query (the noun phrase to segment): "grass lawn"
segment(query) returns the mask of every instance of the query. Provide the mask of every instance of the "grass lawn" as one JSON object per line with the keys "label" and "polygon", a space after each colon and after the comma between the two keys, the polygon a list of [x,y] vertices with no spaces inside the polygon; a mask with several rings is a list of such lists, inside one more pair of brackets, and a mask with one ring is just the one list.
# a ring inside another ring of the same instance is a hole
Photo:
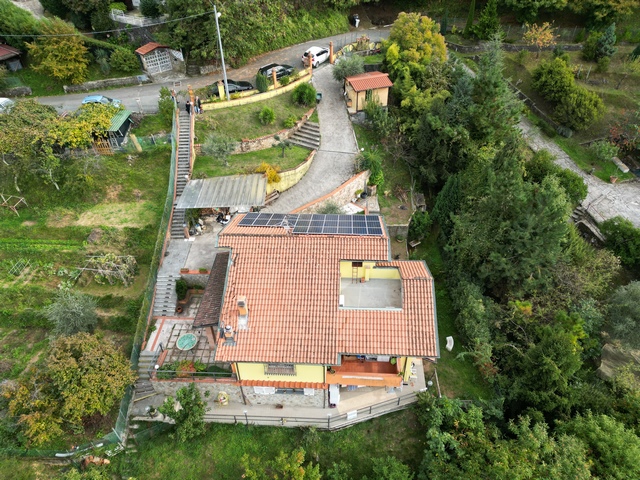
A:
{"label": "grass lawn", "polygon": [[145,115],[142,119],[139,124],[132,128],[131,133],[139,137],[144,137],[153,134],[164,133],[171,132],[171,124],[167,125],[160,114],[153,114],[149,115]]}
{"label": "grass lawn", "polygon": [[[429,237],[423,240],[412,255],[412,258],[421,259],[426,262],[435,280],[437,317],[440,352],[441,356],[437,364],[438,377],[443,395],[464,399],[490,399],[494,396],[491,386],[484,381],[470,358],[457,358],[457,355],[464,351],[455,324],[455,314],[445,281],[446,274],[445,267],[437,240],[438,232],[433,232]],[[447,336],[453,336],[455,342],[454,349],[450,352],[445,349]]]}
{"label": "grass lawn", "polygon": [[259,151],[228,156],[228,167],[225,167],[220,160],[204,155],[197,155],[195,163],[193,173],[194,178],[225,176],[230,175],[255,173],[256,168],[263,162],[273,165],[279,166],[281,171],[296,167],[306,159],[310,153],[310,150],[300,146],[292,145],[292,148],[286,150],[286,156],[282,159],[282,150],[278,148],[269,148]]}
{"label": "grass lawn", "polygon": [[364,63],[365,64],[379,64],[383,62],[384,58],[384,54],[380,53],[378,54],[365,56],[363,57]]}
{"label": "grass lawn", "polygon": [[[195,128],[196,143],[203,143],[210,132],[215,131],[223,133],[237,140],[257,138],[276,133],[285,128],[283,122],[292,115],[299,119],[308,111],[308,107],[296,105],[292,100],[292,93],[290,92],[259,102],[230,108],[208,111],[196,117]],[[268,125],[261,124],[258,118],[258,114],[265,107],[271,107],[274,111],[276,116],[275,123]]]}
{"label": "grass lawn", "polygon": [[344,461],[352,465],[352,478],[361,478],[370,473],[370,458],[393,455],[415,470],[421,460],[423,449],[419,426],[411,410],[388,415],[336,432],[311,432],[305,429],[274,428],[237,425],[210,424],[204,436],[190,441],[185,445],[178,444],[166,435],[156,437],[140,446],[135,457],[120,455],[112,459],[111,471],[127,477],[132,476],[141,480],[175,478],[187,480],[215,478],[219,480],[235,480],[241,478],[243,472],[239,460],[245,454],[260,461],[271,459],[281,451],[289,452],[300,446],[306,450],[305,463],[318,460],[323,472],[335,462]]}
{"label": "grass lawn", "polygon": [[412,182],[408,167],[404,161],[385,152],[374,132],[357,124],[353,125],[359,147],[367,150],[376,149],[381,156],[384,175],[384,184],[382,188],[378,187],[378,200],[382,214],[388,225],[405,224],[410,220],[412,213],[409,198]]}

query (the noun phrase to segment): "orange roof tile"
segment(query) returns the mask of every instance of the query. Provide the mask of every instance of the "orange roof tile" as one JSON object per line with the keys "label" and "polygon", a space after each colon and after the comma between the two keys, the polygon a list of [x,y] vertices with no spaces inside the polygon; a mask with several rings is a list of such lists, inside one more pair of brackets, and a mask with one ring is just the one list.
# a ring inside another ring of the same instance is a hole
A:
{"label": "orange roof tile", "polygon": [[388,74],[380,72],[366,72],[355,76],[346,77],[346,82],[351,85],[356,92],[376,89],[383,88],[387,88],[393,86]]}
{"label": "orange roof tile", "polygon": [[[390,261],[389,241],[384,228],[381,236],[335,235],[309,235],[287,234],[283,228],[238,226],[244,215],[236,215],[219,236],[219,247],[231,247],[231,257],[220,320],[225,325],[231,325],[236,333],[236,346],[218,344],[216,360],[223,361],[324,364],[336,364],[339,354],[360,354],[427,357],[439,357],[433,279],[423,261]],[[377,261],[377,265],[398,267],[401,278],[403,291],[401,309],[339,309],[340,260]],[[237,298],[246,295],[249,312],[248,330],[238,330]]]}
{"label": "orange roof tile", "polygon": [[150,42],[135,50],[135,52],[141,55],[144,55],[158,48],[170,48],[166,45],[164,45],[154,42]]}

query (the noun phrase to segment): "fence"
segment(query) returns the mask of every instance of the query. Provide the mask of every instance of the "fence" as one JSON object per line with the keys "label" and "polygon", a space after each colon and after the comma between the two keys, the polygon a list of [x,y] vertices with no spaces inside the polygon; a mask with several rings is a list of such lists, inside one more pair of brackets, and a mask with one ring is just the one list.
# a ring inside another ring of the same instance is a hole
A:
{"label": "fence", "polygon": [[131,25],[140,26],[140,27],[153,25],[162,22],[164,17],[155,18],[144,17],[125,14],[122,10],[116,9],[112,9],[109,15],[111,19],[117,22],[126,24]]}
{"label": "fence", "polygon": [[298,427],[311,426],[324,430],[338,430],[352,425],[356,423],[396,411],[407,409],[418,400],[417,392],[412,393],[379,403],[338,415],[327,414],[326,418],[316,417],[278,416],[252,415],[245,411],[243,414],[225,414],[211,413],[205,414],[205,420],[220,423],[225,423],[253,425]]}

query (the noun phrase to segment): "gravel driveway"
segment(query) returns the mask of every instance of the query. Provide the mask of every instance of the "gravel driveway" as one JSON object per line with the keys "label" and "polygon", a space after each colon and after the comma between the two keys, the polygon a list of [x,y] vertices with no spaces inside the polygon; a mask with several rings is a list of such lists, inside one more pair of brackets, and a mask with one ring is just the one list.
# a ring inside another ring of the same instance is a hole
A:
{"label": "gravel driveway", "polygon": [[333,79],[332,74],[333,65],[327,63],[314,71],[312,83],[317,90],[323,94],[322,100],[318,106],[318,114],[320,122],[321,145],[309,170],[299,183],[281,194],[277,200],[262,210],[267,212],[282,213],[289,212],[329,193],[354,175],[353,163],[358,150],[352,126],[347,111],[340,84]]}

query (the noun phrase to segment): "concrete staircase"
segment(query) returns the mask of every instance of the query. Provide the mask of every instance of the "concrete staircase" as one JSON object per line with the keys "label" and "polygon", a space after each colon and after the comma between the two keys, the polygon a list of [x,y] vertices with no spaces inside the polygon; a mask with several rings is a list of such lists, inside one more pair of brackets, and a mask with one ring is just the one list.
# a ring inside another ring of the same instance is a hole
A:
{"label": "concrete staircase", "polygon": [[153,312],[153,317],[166,316],[174,316],[177,302],[177,295],[175,289],[176,280],[180,278],[180,275],[163,275],[159,273],[156,280],[156,292],[154,301]]}
{"label": "concrete staircase", "polygon": [[153,386],[149,380],[149,376],[148,372],[150,368],[153,368],[154,352],[146,351],[142,351],[139,356],[138,371],[138,378],[135,384],[134,397],[134,402],[148,398],[156,394],[154,390]]}
{"label": "concrete staircase", "polygon": [[[176,199],[182,194],[187,183],[191,175],[190,154],[192,137],[190,115],[184,111],[180,111],[179,116],[179,132],[177,144],[177,161],[176,184]],[[185,211],[175,209],[175,203],[174,208],[173,217],[171,225],[171,238],[183,238],[183,225],[185,222]]]}
{"label": "concrete staircase", "polygon": [[289,138],[289,141],[294,144],[311,149],[319,149],[320,145],[320,140],[321,138],[319,125],[313,122],[307,121]]}

